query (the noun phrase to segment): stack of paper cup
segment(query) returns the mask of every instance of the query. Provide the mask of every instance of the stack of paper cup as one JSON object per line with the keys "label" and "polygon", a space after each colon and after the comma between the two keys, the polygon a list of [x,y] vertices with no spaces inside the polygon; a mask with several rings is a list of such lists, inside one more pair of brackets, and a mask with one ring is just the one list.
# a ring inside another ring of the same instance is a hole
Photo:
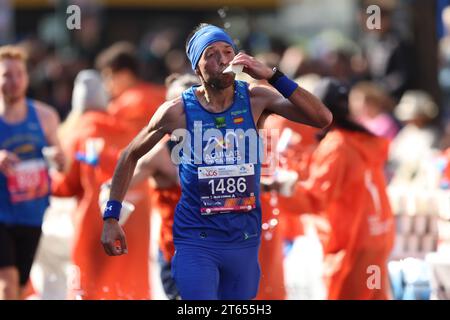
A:
{"label": "stack of paper cup", "polygon": [[419,235],[424,235],[427,233],[428,229],[428,221],[430,216],[422,214],[419,214],[414,217],[414,234]]}
{"label": "stack of paper cup", "polygon": [[419,252],[420,248],[420,245],[419,236],[415,235],[416,234],[412,234],[407,237],[407,245],[406,243],[407,250],[406,250],[408,254],[415,255]]}
{"label": "stack of paper cup", "polygon": [[398,234],[400,235],[396,235],[395,239],[394,246],[392,254],[394,257],[397,256],[403,256],[406,250],[406,236],[402,234]]}
{"label": "stack of paper cup", "polygon": [[413,225],[413,216],[411,216],[406,214],[402,214],[397,216],[397,224],[398,232],[403,235],[407,235],[411,233]]}
{"label": "stack of paper cup", "polygon": [[430,234],[427,234],[423,236],[421,240],[422,244],[421,246],[422,252],[427,253],[433,252],[436,251],[436,238],[434,235]]}

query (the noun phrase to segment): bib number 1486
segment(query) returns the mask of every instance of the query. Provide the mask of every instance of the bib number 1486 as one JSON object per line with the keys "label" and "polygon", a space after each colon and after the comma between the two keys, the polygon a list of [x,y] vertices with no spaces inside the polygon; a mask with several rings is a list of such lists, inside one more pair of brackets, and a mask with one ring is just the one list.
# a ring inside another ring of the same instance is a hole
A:
{"label": "bib number 1486", "polygon": [[237,179],[233,178],[229,178],[225,179],[224,178],[218,179],[213,179],[208,182],[208,183],[211,187],[211,195],[216,195],[214,194],[219,193],[223,194],[226,192],[232,194],[236,192],[237,191],[240,193],[244,193],[247,189],[246,181],[244,177],[240,177]]}

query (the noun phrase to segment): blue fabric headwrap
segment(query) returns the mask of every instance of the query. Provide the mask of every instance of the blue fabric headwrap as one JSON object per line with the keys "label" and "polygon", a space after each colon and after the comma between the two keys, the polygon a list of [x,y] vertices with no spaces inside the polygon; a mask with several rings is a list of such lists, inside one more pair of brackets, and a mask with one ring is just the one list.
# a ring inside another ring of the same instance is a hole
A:
{"label": "blue fabric headwrap", "polygon": [[196,32],[190,40],[186,49],[186,53],[191,63],[192,69],[195,70],[203,52],[207,47],[213,43],[221,41],[230,44],[233,48],[236,53],[237,51],[236,47],[230,36],[222,29],[218,27],[211,25],[202,28]]}

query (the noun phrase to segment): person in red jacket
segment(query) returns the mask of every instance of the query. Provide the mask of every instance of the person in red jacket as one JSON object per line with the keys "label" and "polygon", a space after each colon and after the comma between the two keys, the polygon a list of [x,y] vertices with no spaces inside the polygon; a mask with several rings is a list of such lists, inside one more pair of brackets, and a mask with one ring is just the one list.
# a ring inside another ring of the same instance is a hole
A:
{"label": "person in red jacket", "polygon": [[[394,241],[394,220],[386,192],[386,185],[383,169],[388,155],[388,141],[372,134],[351,119],[348,110],[348,89],[335,79],[323,79],[317,87],[315,93],[333,113],[333,122],[313,154],[308,179],[296,184],[291,204],[296,206],[297,213],[306,213],[325,214],[331,227],[328,239],[324,246],[326,277],[329,299],[388,299],[389,289],[387,262]],[[285,198],[285,204],[289,206],[289,198]]]}
{"label": "person in red jacket", "polygon": [[98,199],[101,184],[111,178],[120,152],[128,140],[125,134],[127,128],[115,117],[106,112],[107,100],[103,91],[100,76],[93,70],[81,71],[75,81],[73,100],[73,111],[70,122],[62,128],[65,153],[71,161],[68,171],[64,174],[55,174],[52,186],[53,195],[63,197],[78,197],[78,204],[73,216],[75,234],[73,240],[72,261],[77,270],[76,279],[69,290],[69,298],[77,298],[93,300],[102,299],[147,299],[151,297],[149,278],[149,259],[150,227],[148,189],[142,183],[128,192],[127,198],[136,208],[123,227],[129,231],[128,241],[130,250],[129,255],[112,258],[104,254],[101,244],[98,240],[102,231],[102,222]]}
{"label": "person in red jacket", "polygon": [[118,42],[101,52],[96,61],[96,67],[101,73],[107,90],[112,99],[108,107],[108,111],[115,117],[126,124],[129,129],[128,136],[129,142],[144,127],[147,125],[149,120],[155,112],[158,107],[165,101],[165,86],[144,82],[139,76],[139,62],[137,58],[135,49],[132,44],[125,42]]}

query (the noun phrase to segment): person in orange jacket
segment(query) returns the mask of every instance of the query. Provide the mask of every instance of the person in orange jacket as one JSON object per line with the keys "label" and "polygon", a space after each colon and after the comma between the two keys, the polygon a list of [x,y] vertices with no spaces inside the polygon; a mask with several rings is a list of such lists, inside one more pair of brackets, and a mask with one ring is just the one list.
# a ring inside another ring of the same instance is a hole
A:
{"label": "person in orange jacket", "polygon": [[280,225],[280,212],[275,192],[272,192],[265,187],[273,178],[274,171],[277,165],[276,148],[278,142],[276,132],[271,131],[270,128],[278,128],[274,125],[279,121],[279,117],[271,115],[264,122],[264,128],[266,132],[264,144],[266,147],[265,162],[262,167],[261,188],[260,196],[262,219],[262,229],[260,249],[258,257],[261,271],[261,275],[256,300],[282,300],[286,299],[286,293],[283,263],[284,259],[283,246],[283,238],[282,229]]}
{"label": "person in orange jacket", "polygon": [[135,49],[130,43],[124,42],[118,42],[100,53],[96,61],[96,66],[101,72],[106,88],[112,99],[108,109],[111,114],[128,126],[128,139],[130,142],[138,132],[149,123],[148,122],[156,110],[165,100],[165,86],[145,82],[139,78],[139,62],[136,55]]}
{"label": "person in orange jacket", "polygon": [[[263,187],[261,191],[262,221],[262,237],[259,258],[261,269],[261,276],[257,300],[282,300],[287,298],[284,275],[284,241],[293,241],[298,236],[303,235],[303,225],[298,217],[288,213],[294,208],[285,205],[282,194],[268,190]],[[264,168],[267,170],[266,181],[274,178],[273,173],[279,168],[296,171],[301,177],[306,178],[307,169],[312,152],[317,144],[315,137],[318,129],[290,121],[277,115],[271,115],[263,122],[268,134],[266,143],[268,155],[267,159],[271,157],[270,163]],[[279,129],[277,137],[271,135],[271,128]],[[305,85],[304,81],[299,79],[297,82]],[[307,77],[306,81],[311,82],[311,77]],[[307,91],[309,86],[304,86]]]}
{"label": "person in orange jacket", "polygon": [[69,294],[69,298],[94,299],[150,299],[149,266],[148,260],[150,237],[149,233],[150,227],[148,189],[141,186],[131,189],[126,199],[137,207],[124,226],[128,233],[129,255],[112,258],[104,254],[99,240],[102,230],[102,219],[98,201],[100,185],[111,177],[120,152],[129,141],[124,133],[127,127],[106,112],[107,101],[100,77],[94,70],[80,72],[75,81],[71,119],[63,128],[64,135],[62,139],[67,156],[72,160],[68,171],[64,174],[55,174],[52,186],[53,195],[63,197],[74,196],[78,198],[78,206],[73,216],[75,232],[73,242],[72,257],[73,263],[76,268]]}
{"label": "person in orange jacket", "polygon": [[325,275],[329,299],[388,299],[390,294],[387,267],[387,261],[392,248],[395,233],[393,216],[386,192],[386,186],[383,168],[388,155],[388,141],[372,134],[351,119],[348,110],[348,89],[335,79],[323,79],[316,88],[315,93],[333,113],[334,121],[312,156],[312,161],[308,179],[296,184],[292,203],[286,198],[286,205],[295,205],[297,214],[304,213],[324,214],[329,221],[331,228],[328,240],[324,245],[325,262]]}

